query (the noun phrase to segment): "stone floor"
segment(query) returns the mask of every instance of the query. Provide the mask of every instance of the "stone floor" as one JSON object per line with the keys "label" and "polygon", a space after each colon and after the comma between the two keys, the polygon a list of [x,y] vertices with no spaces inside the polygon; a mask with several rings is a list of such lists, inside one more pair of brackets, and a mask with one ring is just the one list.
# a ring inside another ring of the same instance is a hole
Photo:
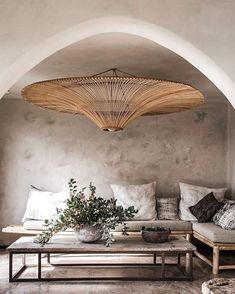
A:
{"label": "stone floor", "polygon": [[[148,281],[124,282],[113,281],[107,282],[56,282],[12,283],[8,283],[8,256],[5,250],[0,250],[0,293],[9,294],[15,293],[20,294],[47,293],[86,294],[98,293],[101,294],[127,293],[144,294],[150,293],[165,294],[197,294],[201,293],[201,286],[203,282],[212,278],[211,272],[211,268],[197,258],[194,258],[194,281],[190,282],[185,281],[181,282],[152,282]],[[104,275],[116,274],[120,275],[131,274],[131,270],[117,270],[111,269],[107,270],[101,269],[97,270],[85,269],[82,271],[73,267],[53,267],[47,264],[45,259],[42,264],[46,265],[42,275],[51,276],[59,276],[63,274],[65,276],[76,275],[93,275],[98,274],[99,276]],[[133,274],[144,275],[155,274],[148,269],[139,269],[132,273]],[[220,274],[221,277],[235,277],[235,271],[225,271]],[[129,256],[128,260],[123,257],[111,257],[113,259],[124,262],[128,262],[133,261],[133,257]],[[36,265],[36,260],[34,255],[27,257],[27,262],[31,265]],[[32,277],[36,272],[36,268],[32,266],[27,271],[27,275]],[[235,259],[235,257],[226,255],[223,260],[226,262],[231,261],[231,259]],[[105,262],[106,258],[97,256],[95,261]],[[66,257],[60,256],[55,258],[57,262],[64,261]],[[16,266],[19,266],[21,261],[20,256],[17,257],[15,262]],[[87,262],[87,257],[85,255],[79,262]],[[149,262],[146,257],[139,257],[142,261]],[[74,260],[74,256],[69,258]]]}

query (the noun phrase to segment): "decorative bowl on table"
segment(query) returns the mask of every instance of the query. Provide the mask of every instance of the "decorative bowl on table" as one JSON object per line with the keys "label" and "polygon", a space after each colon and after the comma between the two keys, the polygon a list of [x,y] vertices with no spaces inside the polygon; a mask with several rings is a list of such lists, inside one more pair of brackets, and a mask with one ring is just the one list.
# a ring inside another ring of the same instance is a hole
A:
{"label": "decorative bowl on table", "polygon": [[103,230],[100,228],[95,226],[89,225],[84,225],[81,227],[75,227],[74,232],[75,232],[75,236],[77,240],[86,243],[92,243],[97,241],[100,240],[103,234]]}
{"label": "decorative bowl on table", "polygon": [[142,237],[144,241],[152,243],[160,243],[167,242],[170,234],[170,229],[161,227],[150,227],[148,228],[142,227],[141,234],[142,232]]}

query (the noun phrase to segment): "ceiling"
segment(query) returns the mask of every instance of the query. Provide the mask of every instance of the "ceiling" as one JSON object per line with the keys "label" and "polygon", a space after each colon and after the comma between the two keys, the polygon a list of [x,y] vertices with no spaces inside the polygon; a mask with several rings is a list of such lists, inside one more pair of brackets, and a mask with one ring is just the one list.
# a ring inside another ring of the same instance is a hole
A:
{"label": "ceiling", "polygon": [[26,74],[10,89],[10,93],[6,94],[3,98],[16,98],[21,99],[21,89],[27,85],[39,81],[56,78],[76,76],[89,76],[106,70],[112,68],[117,68],[137,76],[152,77],[182,82],[190,84],[200,90],[204,95],[207,103],[212,102],[222,102],[227,103],[226,99],[220,91],[202,74],[188,62],[173,52],[146,39],[131,35],[117,33],[109,34],[100,35],[81,41],[59,51],[46,59]]}

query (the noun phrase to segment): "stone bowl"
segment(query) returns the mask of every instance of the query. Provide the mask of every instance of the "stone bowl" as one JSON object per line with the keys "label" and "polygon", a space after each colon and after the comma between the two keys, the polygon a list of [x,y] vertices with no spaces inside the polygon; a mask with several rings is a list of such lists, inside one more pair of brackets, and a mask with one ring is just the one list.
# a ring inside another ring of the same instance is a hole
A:
{"label": "stone bowl", "polygon": [[160,243],[167,242],[170,234],[170,230],[168,229],[167,229],[163,231],[152,231],[142,230],[142,237],[144,241],[151,243]]}
{"label": "stone bowl", "polygon": [[92,243],[97,241],[101,238],[103,234],[103,230],[100,229],[95,226],[89,225],[85,225],[81,227],[79,227],[74,229],[76,239],[81,242],[88,243]]}

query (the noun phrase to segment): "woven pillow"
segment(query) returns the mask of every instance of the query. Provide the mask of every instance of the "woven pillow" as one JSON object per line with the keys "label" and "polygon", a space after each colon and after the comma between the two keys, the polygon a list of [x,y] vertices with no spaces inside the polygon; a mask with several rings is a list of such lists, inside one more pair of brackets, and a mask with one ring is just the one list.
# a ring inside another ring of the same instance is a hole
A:
{"label": "woven pillow", "polygon": [[111,187],[113,191],[114,196],[117,200],[117,204],[122,205],[125,209],[130,206],[134,206],[139,211],[132,220],[155,220],[157,216],[156,207],[156,201],[155,194],[156,186],[156,182],[140,185],[116,185],[112,184]]}
{"label": "woven pillow", "polygon": [[202,223],[210,221],[214,214],[223,207],[223,203],[217,201],[213,194],[213,192],[211,192],[202,199],[195,205],[190,207],[189,208],[192,214],[197,218],[198,222]]}
{"label": "woven pillow", "polygon": [[179,219],[178,214],[178,198],[159,198],[161,199],[157,199],[157,215],[159,220],[175,220]]}
{"label": "woven pillow", "polygon": [[180,187],[181,199],[179,205],[179,213],[180,217],[182,220],[191,221],[195,221],[197,220],[194,215],[190,212],[189,207],[194,205],[198,202],[205,196],[209,193],[213,192],[216,199],[220,202],[224,200],[225,192],[226,192],[226,188],[210,188],[183,183],[179,183]]}
{"label": "woven pillow", "polygon": [[234,230],[235,228],[235,202],[226,201],[225,205],[214,215],[213,220],[215,224],[223,228],[224,229],[229,229]]}

